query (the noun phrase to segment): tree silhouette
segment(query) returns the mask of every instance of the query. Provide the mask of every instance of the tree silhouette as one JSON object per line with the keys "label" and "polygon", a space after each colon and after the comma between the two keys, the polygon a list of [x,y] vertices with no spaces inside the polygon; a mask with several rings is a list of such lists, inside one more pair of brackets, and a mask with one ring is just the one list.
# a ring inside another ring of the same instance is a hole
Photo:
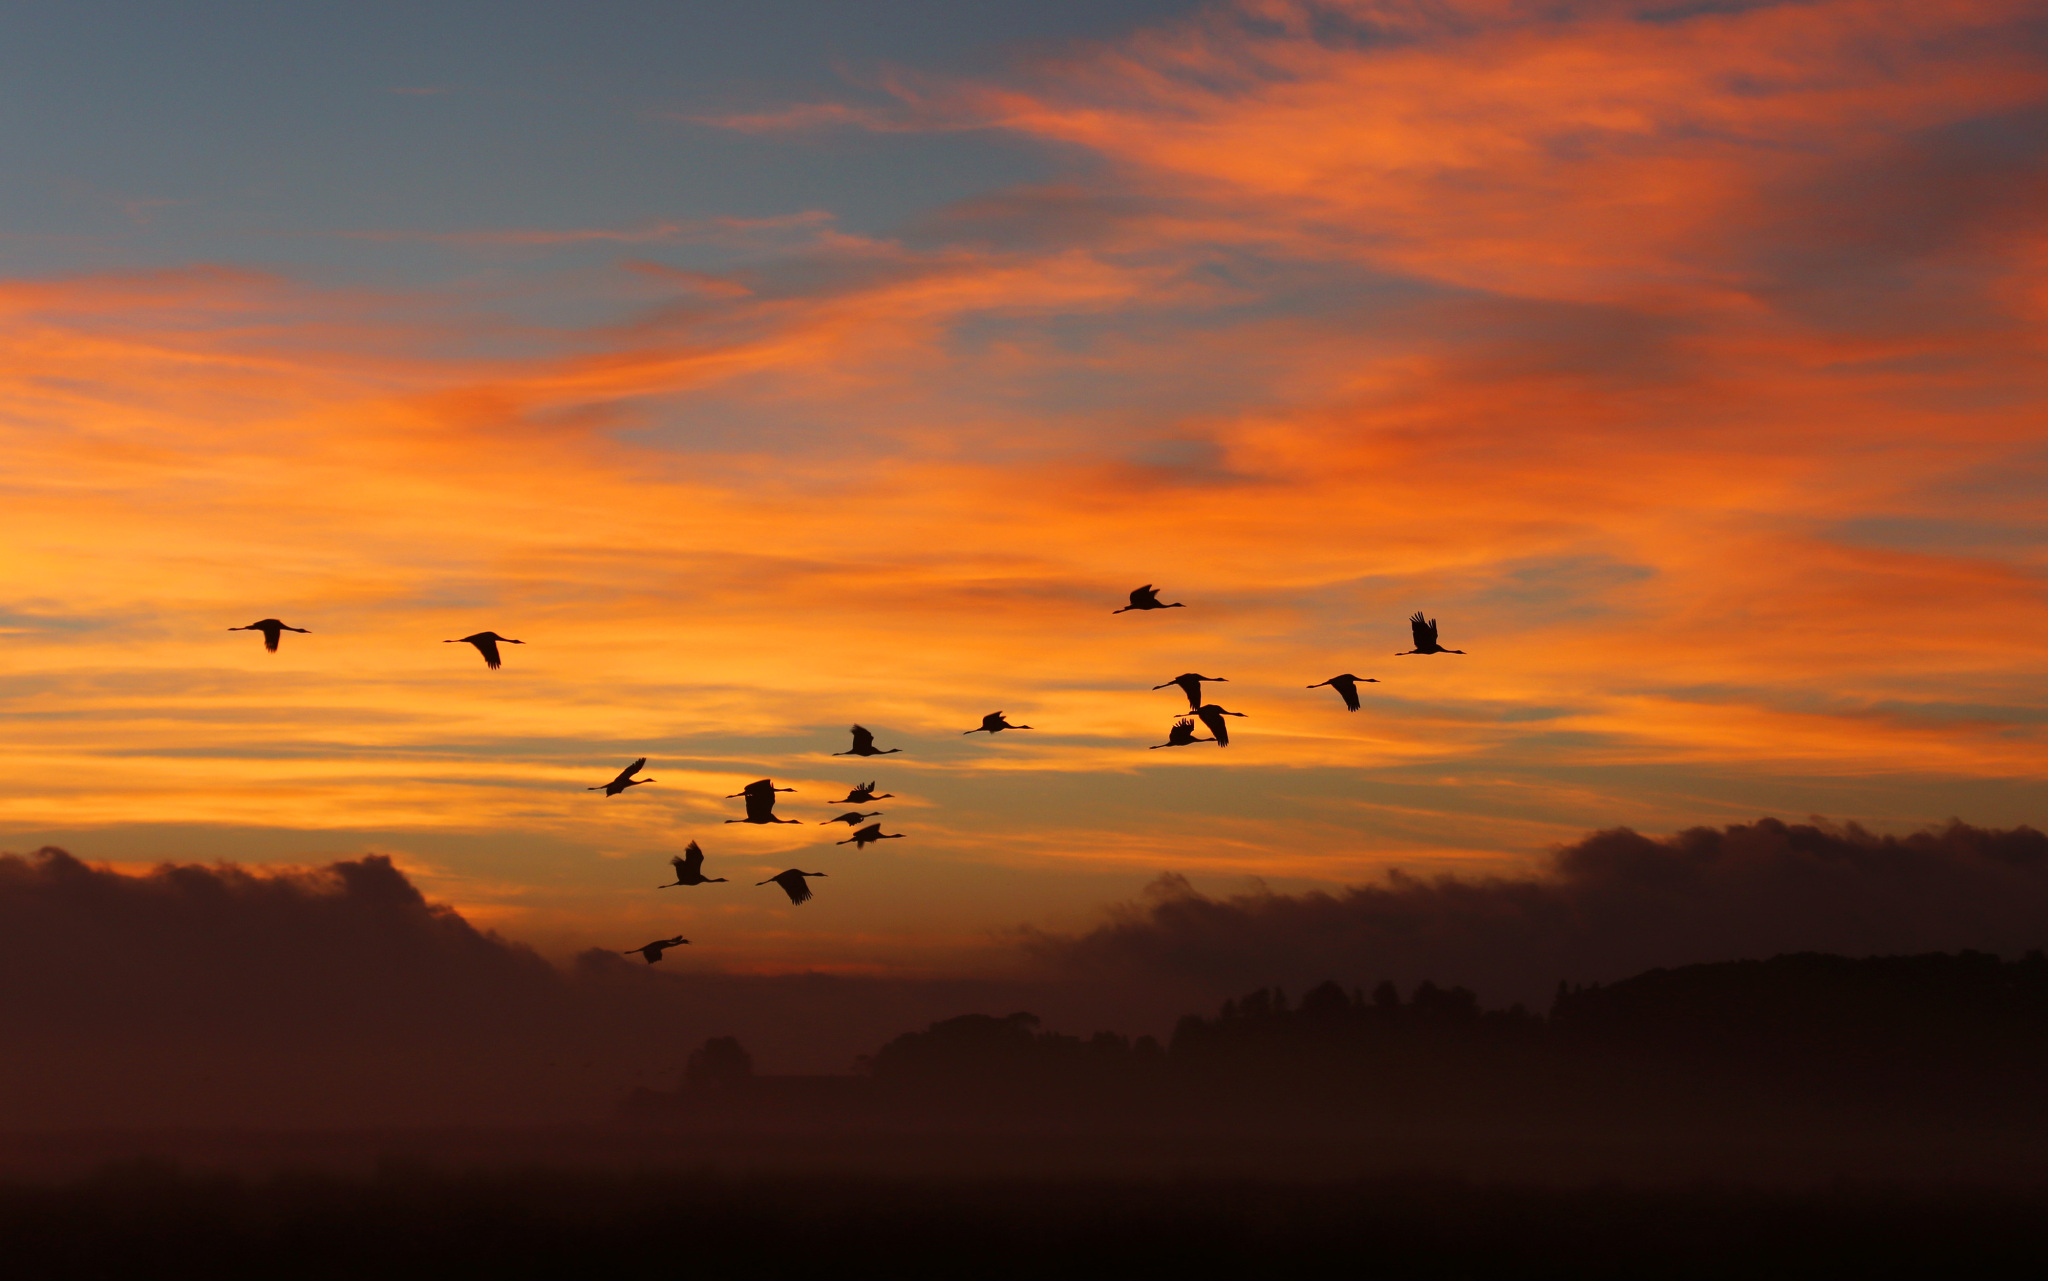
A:
{"label": "tree silhouette", "polygon": [[690,1054],[687,1060],[684,1077],[686,1085],[693,1089],[713,1089],[726,1088],[751,1080],[754,1074],[752,1058],[733,1036],[708,1038],[701,1047]]}

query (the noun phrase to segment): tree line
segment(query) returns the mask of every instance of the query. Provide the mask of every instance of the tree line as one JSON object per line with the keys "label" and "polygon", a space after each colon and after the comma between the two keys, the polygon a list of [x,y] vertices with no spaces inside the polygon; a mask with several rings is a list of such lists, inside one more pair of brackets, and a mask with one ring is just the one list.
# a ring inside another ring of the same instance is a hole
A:
{"label": "tree line", "polygon": [[680,1090],[637,1094],[628,1111],[711,1120],[769,1114],[848,1118],[1110,1116],[1158,1124],[1237,1120],[1394,1123],[1444,1120],[1720,1124],[1865,1124],[1871,1118],[2034,1127],[2043,1121],[2048,1076],[2048,960],[2037,950],[2011,962],[1985,952],[1856,958],[1810,953],[1654,970],[1609,984],[1560,985],[1548,1011],[1486,1009],[1472,990],[1424,981],[1405,994],[1388,981],[1368,989],[1326,981],[1292,999],[1279,987],[1262,988],[1179,1020],[1168,1040],[1103,1031],[1084,1037],[1045,1029],[1032,1013],[960,1015],[896,1037],[840,1078],[758,1077],[737,1041],[716,1037],[691,1056]]}

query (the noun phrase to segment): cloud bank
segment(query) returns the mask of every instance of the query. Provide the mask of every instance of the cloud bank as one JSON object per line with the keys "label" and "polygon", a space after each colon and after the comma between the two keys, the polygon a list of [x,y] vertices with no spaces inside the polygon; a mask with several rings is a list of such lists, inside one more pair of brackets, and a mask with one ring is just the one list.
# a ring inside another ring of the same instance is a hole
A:
{"label": "cloud bank", "polygon": [[2048,945],[2048,836],[2028,826],[1998,831],[1960,823],[1905,837],[1874,835],[1858,826],[1791,825],[1768,819],[1719,829],[1700,827],[1658,840],[1625,828],[1602,831],[1559,849],[1539,876],[1468,879],[1389,873],[1384,882],[1339,893],[1202,895],[1172,875],[1155,882],[1147,904],[1120,907],[1111,922],[1085,934],[1034,938],[1032,950],[1057,966],[1100,982],[1135,982],[1196,991],[1240,990],[1276,982],[1299,988],[1328,977],[1355,984],[1389,977],[1405,985],[1426,978],[1469,985],[1492,1003],[1545,1003],[1558,981],[1608,981],[1654,967],[1813,950],[1856,956],[1974,948],[2012,954]]}
{"label": "cloud bank", "polygon": [[523,946],[475,928],[450,907],[429,902],[389,860],[374,855],[310,870],[255,871],[233,866],[164,865],[139,875],[88,865],[58,849],[0,861],[0,1127],[244,1124],[295,1127],[374,1123],[544,1122],[602,1118],[633,1085],[673,1087],[688,1051],[709,1035],[738,1034],[770,1070],[842,1071],[894,1033],[967,1008],[1016,1000],[1014,992],[971,982],[905,983],[814,975],[759,977],[683,973],[687,958],[655,971],[636,959],[592,951],[560,971]]}
{"label": "cloud bank", "polygon": [[1974,948],[2013,953],[2048,943],[2048,837],[2029,827],[1997,831],[1960,823],[1904,838],[1768,820],[1656,839],[1613,828],[1556,850],[1545,874],[1523,878],[1420,878],[1401,874],[1338,894],[1202,896],[1171,876],[1100,928],[1078,935],[1028,934],[1011,981],[707,974],[680,948],[661,968],[591,950],[563,969],[427,900],[389,860],[373,856],[310,869],[259,872],[228,865],[164,865],[138,875],[86,864],[57,849],[0,859],[0,1128],[223,1124],[295,1127],[404,1123],[527,1123],[601,1119],[633,1086],[673,1087],[688,1051],[712,1035],[737,1035],[767,1072],[841,1071],[897,1034],[955,1014],[1030,1009],[1064,1030],[1166,1031],[1176,1016],[1258,985],[1433,980],[1471,985],[1492,1003],[1545,1001],[1557,980],[1602,981],[1657,966],[1817,949],[1854,955]]}

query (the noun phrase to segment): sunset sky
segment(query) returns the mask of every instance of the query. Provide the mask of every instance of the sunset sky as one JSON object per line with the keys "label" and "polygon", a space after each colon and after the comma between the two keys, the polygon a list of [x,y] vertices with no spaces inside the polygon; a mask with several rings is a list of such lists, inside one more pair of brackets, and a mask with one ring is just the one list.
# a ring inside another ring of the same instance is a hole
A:
{"label": "sunset sky", "polygon": [[[2048,14],[2031,0],[1779,2],[732,0],[306,4],[65,1],[14,6],[0,51],[0,548],[5,720],[0,845],[135,868],[166,860],[300,866],[379,852],[473,920],[557,956],[685,933],[692,968],[967,974],[999,966],[1019,928],[1078,929],[1169,871],[1206,890],[1337,888],[1384,872],[1520,872],[1582,833],[1823,815],[1900,833],[1946,819],[2040,825],[2047,760]],[[728,825],[741,785],[767,775],[788,818],[827,819],[853,782],[878,779],[893,840],[854,854],[844,827]],[[1185,670],[1221,675],[1234,741],[1161,752]],[[657,892],[669,856],[694,837],[729,884]],[[791,865],[830,873],[801,909],[752,883]],[[1466,656],[1396,657],[1420,608]],[[522,640],[495,674],[453,638],[488,629]],[[611,800],[587,791],[642,754],[655,783]],[[1377,678],[1356,715],[1313,683],[1344,671]],[[301,628],[274,656],[236,626],[273,615]],[[856,720],[902,754],[836,761]],[[1141,582],[1188,608],[1111,616]],[[997,707],[1032,731],[962,736]]]}

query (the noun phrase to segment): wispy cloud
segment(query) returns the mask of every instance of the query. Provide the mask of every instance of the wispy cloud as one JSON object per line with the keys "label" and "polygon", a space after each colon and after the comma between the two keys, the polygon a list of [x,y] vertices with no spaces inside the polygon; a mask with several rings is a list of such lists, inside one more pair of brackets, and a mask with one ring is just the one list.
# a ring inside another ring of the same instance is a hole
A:
{"label": "wispy cloud", "polygon": [[343,231],[336,234],[342,238],[378,242],[412,242],[467,246],[553,246],[592,243],[644,244],[663,243],[726,243],[751,241],[778,233],[807,232],[829,227],[833,220],[831,213],[817,210],[764,218],[716,218],[682,221],[667,221],[631,228],[490,229],[437,232],[394,230]]}

